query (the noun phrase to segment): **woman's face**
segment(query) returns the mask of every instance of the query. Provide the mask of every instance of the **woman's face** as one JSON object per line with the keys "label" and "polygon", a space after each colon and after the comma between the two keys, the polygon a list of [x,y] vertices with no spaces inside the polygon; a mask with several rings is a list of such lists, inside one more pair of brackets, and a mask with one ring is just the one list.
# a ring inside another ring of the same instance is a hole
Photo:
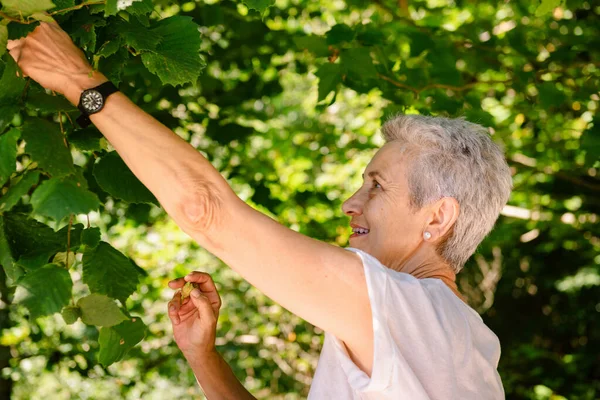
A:
{"label": "woman's face", "polygon": [[352,235],[348,246],[360,249],[375,257],[387,267],[401,266],[417,249],[422,240],[426,224],[426,217],[424,209],[413,213],[409,206],[409,198],[408,183],[405,176],[405,162],[401,144],[397,142],[388,142],[376,154],[370,162],[363,175],[364,181],[363,186],[343,204],[342,208],[345,214],[351,217],[350,224],[369,229],[368,234]]}

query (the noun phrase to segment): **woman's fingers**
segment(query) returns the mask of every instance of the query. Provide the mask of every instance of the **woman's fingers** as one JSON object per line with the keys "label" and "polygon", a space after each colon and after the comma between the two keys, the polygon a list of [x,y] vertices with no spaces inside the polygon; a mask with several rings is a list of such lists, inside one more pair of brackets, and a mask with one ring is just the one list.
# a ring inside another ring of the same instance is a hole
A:
{"label": "woman's fingers", "polygon": [[181,306],[180,301],[181,303],[180,291],[176,291],[171,301],[169,301],[168,306],[168,314],[173,324],[177,325],[180,321],[179,311]]}
{"label": "woman's fingers", "polygon": [[177,278],[172,280],[168,282],[169,287],[173,289],[178,289],[184,286],[185,282],[186,283],[183,277],[179,278]]}
{"label": "woman's fingers", "polygon": [[185,282],[193,282],[198,284],[200,290],[204,295],[208,297],[213,307],[216,308],[217,313],[221,305],[221,300],[217,290],[214,282],[209,274],[203,272],[197,271],[193,271],[184,277]]}
{"label": "woman's fingers", "polygon": [[203,295],[198,289],[194,289],[190,296],[194,305],[195,305],[199,312],[201,319],[206,319],[204,321],[212,324],[216,323],[217,314],[216,314],[209,298]]}
{"label": "woman's fingers", "polygon": [[21,46],[24,42],[25,38],[21,38],[21,39],[12,40],[8,40],[7,44],[7,48],[9,51],[17,47]]}

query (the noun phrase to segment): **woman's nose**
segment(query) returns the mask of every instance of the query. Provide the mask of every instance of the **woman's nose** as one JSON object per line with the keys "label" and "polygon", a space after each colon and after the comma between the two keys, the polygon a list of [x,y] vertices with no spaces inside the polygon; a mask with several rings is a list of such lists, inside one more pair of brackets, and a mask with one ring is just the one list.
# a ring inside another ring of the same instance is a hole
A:
{"label": "woman's nose", "polygon": [[361,215],[363,207],[357,192],[343,203],[342,208],[343,212],[347,215]]}

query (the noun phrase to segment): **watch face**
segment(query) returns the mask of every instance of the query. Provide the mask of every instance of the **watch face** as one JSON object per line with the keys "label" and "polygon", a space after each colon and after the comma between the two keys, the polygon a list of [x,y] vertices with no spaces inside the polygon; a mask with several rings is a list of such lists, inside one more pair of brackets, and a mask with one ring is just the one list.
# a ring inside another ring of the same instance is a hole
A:
{"label": "watch face", "polygon": [[85,92],[82,96],[82,105],[88,113],[93,113],[99,111],[103,106],[103,97],[98,91],[94,90],[90,90]]}

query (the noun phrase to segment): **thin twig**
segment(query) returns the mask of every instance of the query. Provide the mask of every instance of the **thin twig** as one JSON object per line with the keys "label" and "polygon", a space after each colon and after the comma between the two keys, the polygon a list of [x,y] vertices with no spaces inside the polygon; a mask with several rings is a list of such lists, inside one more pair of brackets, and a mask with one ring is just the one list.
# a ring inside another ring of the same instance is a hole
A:
{"label": "thin twig", "polygon": [[67,244],[66,261],[66,265],[67,271],[69,268],[69,261],[70,243],[71,229],[73,217],[73,214],[70,214],[70,216],[67,234]]}
{"label": "thin twig", "polygon": [[85,3],[80,4],[73,7],[62,9],[51,13],[48,15],[52,15],[59,14],[75,10],[77,10],[86,6],[100,4],[105,4],[106,2],[105,0],[101,0],[99,1],[92,1]]}
{"label": "thin twig", "polygon": [[13,22],[17,22],[23,24],[29,24],[33,22],[25,22],[20,19],[17,19],[6,14],[2,12],[0,12],[0,17],[4,17],[3,18]]}
{"label": "thin twig", "polygon": [[70,122],[73,127],[75,127],[75,125],[72,120],[68,113],[69,112],[65,112],[65,114],[67,118]]}
{"label": "thin twig", "polygon": [[508,80],[498,81],[500,80],[480,81],[472,82],[468,83],[463,86],[455,86],[443,84],[436,83],[427,85],[421,88],[415,88],[397,81],[391,78],[381,74],[377,74],[380,78],[398,87],[410,90],[418,97],[419,93],[426,90],[434,88],[440,88],[447,89],[455,91],[463,91],[480,84],[510,83],[513,80]]}

